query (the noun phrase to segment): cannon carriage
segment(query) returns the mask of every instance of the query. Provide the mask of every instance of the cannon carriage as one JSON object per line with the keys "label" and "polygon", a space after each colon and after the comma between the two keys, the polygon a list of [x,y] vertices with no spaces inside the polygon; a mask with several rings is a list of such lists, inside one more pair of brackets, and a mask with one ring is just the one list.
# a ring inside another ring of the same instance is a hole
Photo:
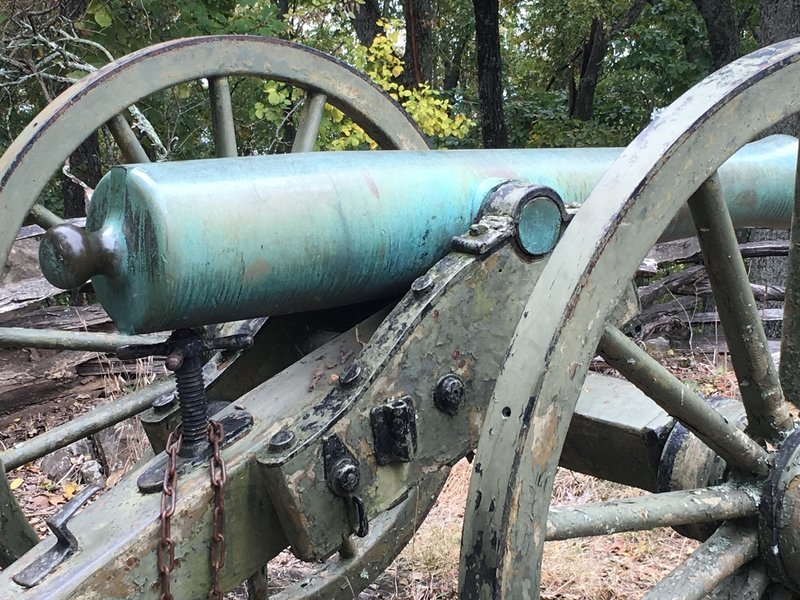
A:
{"label": "cannon carriage", "polygon": [[[784,117],[798,112],[800,42],[785,42],[741,59],[703,81],[668,108],[627,148],[437,152],[390,99],[353,70],[308,48],[265,38],[224,36],[167,42],[112,63],[67,90],[33,121],[0,159],[0,255],[4,258],[28,213],[49,229],[41,245],[41,268],[50,281],[69,290],[91,279],[101,301],[125,335],[0,329],[0,344],[115,351],[122,356],[163,355],[176,375],[0,454],[6,471],[138,413],[156,454],[77,514],[94,489],[88,488],[53,519],[54,538],[38,543],[4,485],[0,596],[26,598],[215,597],[261,571],[269,559],[288,546],[300,559],[320,563],[314,575],[276,595],[281,598],[351,598],[370,583],[401,550],[434,502],[453,463],[470,454],[473,471],[465,514],[459,592],[463,598],[537,598],[544,541],[672,525],[704,542],[687,561],[653,588],[650,598],[752,597],[800,590],[799,434],[786,402],[798,402],[791,384],[797,328],[787,313],[780,374],[772,362],[733,227],[791,225],[798,142],[782,136],[752,141]],[[743,398],[709,403],[671,375],[622,331],[638,310],[632,276],[652,244],[695,232],[703,252]],[[151,164],[122,112],[153,92],[201,77],[208,81],[215,159]],[[227,80],[228,76],[254,76],[288,82],[309,92],[293,149],[289,155],[238,158]],[[126,162],[110,171],[95,191],[84,229],[63,223],[34,203],[49,177],[87,134],[108,125]],[[555,470],[558,464],[655,493],[639,498],[579,508],[549,508]],[[311,153],[326,102],[353,118],[386,152]],[[586,375],[591,358],[599,352],[625,379]],[[209,418],[208,401],[224,401],[226,407]]]}

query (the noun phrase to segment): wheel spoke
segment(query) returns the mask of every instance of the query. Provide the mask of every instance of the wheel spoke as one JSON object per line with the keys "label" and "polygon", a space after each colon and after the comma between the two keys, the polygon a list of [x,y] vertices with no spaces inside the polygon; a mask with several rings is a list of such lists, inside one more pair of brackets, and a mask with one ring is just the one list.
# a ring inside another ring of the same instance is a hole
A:
{"label": "wheel spoke", "polygon": [[64,222],[62,218],[40,204],[34,204],[29,213],[30,219],[36,224],[46,230],[53,226],[57,225]]}
{"label": "wheel spoke", "polygon": [[754,437],[776,442],[792,427],[792,421],[785,404],[777,372],[769,352],[765,334],[743,260],[740,253],[731,218],[724,200],[716,172],[693,194],[688,203],[693,218],[719,315],[725,334],[748,419],[748,428]]}
{"label": "wheel spoke", "polygon": [[106,123],[126,162],[131,163],[145,163],[150,162],[150,160],[141,144],[125,118],[121,114],[117,114]]}
{"label": "wheel spoke", "polygon": [[316,93],[307,97],[306,102],[292,148],[292,153],[307,152],[312,151],[318,136],[321,121],[327,99],[326,94]]}
{"label": "wheel spoke", "polygon": [[792,221],[791,227],[785,299],[784,299],[779,371],[781,386],[786,399],[796,406],[800,406],[800,175],[800,152],[798,152],[798,161],[796,171]]}
{"label": "wheel spoke", "polygon": [[175,388],[175,381],[171,379],[159,382],[129,394],[124,397],[94,409],[16,446],[0,452],[0,461],[7,471],[18,467],[85,437],[89,436],[150,408],[155,400],[162,396],[173,392]]}
{"label": "wheel spoke", "polygon": [[679,420],[730,465],[737,465],[755,474],[766,475],[768,471],[768,453],[743,432],[727,421],[700,397],[675,377],[618,329],[609,326],[602,337],[598,350],[606,361],[671,415]]}
{"label": "wheel spoke", "polygon": [[756,488],[739,489],[723,485],[704,489],[669,492],[588,505],[564,507],[551,507],[548,515],[546,541],[563,540],[579,537],[603,535],[622,532],[718,521],[754,516],[757,512],[759,492]]}
{"label": "wheel spoke", "polygon": [[709,596],[709,600],[753,600],[761,598],[771,581],[766,566],[763,561],[756,559],[738,570],[719,584]]}
{"label": "wheel spoke", "polygon": [[213,134],[215,145],[215,156],[220,157],[237,157],[237,147],[229,83],[227,77],[208,78],[211,109],[211,114]]}
{"label": "wheel spoke", "polygon": [[725,523],[685,561],[643,597],[647,600],[700,600],[740,567],[754,558],[758,550],[757,533],[755,528],[733,523]]}
{"label": "wheel spoke", "polygon": [[131,344],[149,344],[165,339],[151,336],[136,336],[112,333],[91,332],[83,331],[66,331],[50,329],[34,329],[18,327],[0,327],[0,348],[18,346],[45,349],[75,350],[103,352],[113,352],[121,346]]}

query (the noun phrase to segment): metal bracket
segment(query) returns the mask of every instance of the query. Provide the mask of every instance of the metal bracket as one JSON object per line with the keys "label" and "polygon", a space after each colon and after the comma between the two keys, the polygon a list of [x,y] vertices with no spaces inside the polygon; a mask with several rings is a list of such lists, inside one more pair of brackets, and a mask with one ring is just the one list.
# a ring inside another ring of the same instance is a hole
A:
{"label": "metal bracket", "polygon": [[50,573],[79,549],[77,540],[67,527],[69,521],[83,504],[87,502],[101,487],[95,484],[85,488],[68,502],[54,515],[45,522],[57,539],[55,545],[20,572],[12,578],[18,584],[29,589],[38,584]]}
{"label": "metal bracket", "polygon": [[[218,420],[222,425],[224,433],[224,439],[220,446],[225,447],[246,433],[253,424],[253,417],[247,412],[238,410]],[[167,455],[162,453],[151,466],[146,469],[138,478],[137,483],[140,492],[145,494],[158,492],[162,490],[164,479],[164,473],[167,462]],[[191,470],[200,463],[206,464],[211,455],[211,445],[192,457],[178,457],[177,473],[184,473]]]}
{"label": "metal bracket", "polygon": [[365,537],[369,531],[369,525],[367,517],[365,504],[362,498],[356,495],[355,491],[360,483],[360,468],[357,459],[336,434],[327,436],[323,440],[323,457],[325,476],[328,485],[335,495],[344,498],[348,521],[352,532],[359,537]]}
{"label": "metal bracket", "polygon": [[558,193],[549,187],[516,181],[507,181],[491,190],[481,212],[480,220],[471,226],[466,234],[454,237],[452,243],[454,250],[474,254],[483,255],[495,248],[506,239],[514,237],[517,247],[525,256],[535,258],[548,254],[553,248],[570,217],[564,208],[564,204]]}
{"label": "metal bracket", "polygon": [[479,222],[469,227],[468,234],[454,237],[452,243],[454,249],[463,252],[480,255],[485,254],[510,237],[514,234],[514,223],[512,217],[504,216],[488,215],[481,218]]}
{"label": "metal bracket", "polygon": [[374,449],[376,462],[381,465],[411,461],[416,450],[417,444],[417,438],[416,415],[411,397],[406,395],[389,401],[383,405],[373,408],[371,412],[371,425],[374,441]]}

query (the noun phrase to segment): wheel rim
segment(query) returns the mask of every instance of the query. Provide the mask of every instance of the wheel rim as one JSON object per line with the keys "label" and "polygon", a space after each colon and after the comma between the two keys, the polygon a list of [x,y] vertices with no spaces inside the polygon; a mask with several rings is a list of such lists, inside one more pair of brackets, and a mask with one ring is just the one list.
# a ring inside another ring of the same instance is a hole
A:
{"label": "wheel rim", "polygon": [[[774,123],[800,109],[800,102],[792,91],[800,73],[800,42],[790,41],[757,52],[712,75],[675,102],[627,148],[594,189],[553,254],[524,312],[538,317],[520,321],[497,384],[484,427],[494,427],[494,436],[481,436],[468,504],[482,496],[480,507],[466,515],[460,581],[463,597],[539,597],[541,558],[549,503],[558,459],[586,370],[626,282],[682,204],[740,147]],[[756,409],[765,409],[765,422],[755,433],[779,444],[788,425],[782,402],[757,406],[745,399],[752,428]],[[754,531],[722,533],[753,548]]]}
{"label": "wheel rim", "polygon": [[[69,88],[36,117],[16,139],[0,159],[0,257],[4,265],[19,227],[52,175],[69,155],[95,130],[108,123],[118,145],[126,159],[132,162],[147,160],[147,156],[124,121],[120,122],[121,113],[145,97],[184,82],[204,78],[209,80],[212,128],[217,156],[236,156],[236,142],[227,76],[250,76],[279,81],[304,89],[307,93],[306,111],[300,122],[292,151],[311,151],[319,132],[319,124],[326,103],[336,107],[358,124],[382,149],[429,150],[426,138],[399,105],[373,82],[343,63],[310,48],[280,40],[250,36],[212,36],[178,40],[157,45],[129,55],[106,66]],[[398,529],[397,519],[406,513],[398,510],[399,515],[392,515],[359,550],[344,570],[332,567],[319,575],[316,586],[336,588],[335,581],[363,563],[394,558],[384,549],[393,547],[384,538]],[[444,481],[434,476],[427,484],[429,491],[413,508],[419,510],[429,509]],[[137,402],[105,424],[110,425],[143,411],[146,403]],[[240,324],[230,323],[222,327],[220,333],[227,335],[242,328]],[[37,450],[35,458],[55,449],[50,443],[45,450]],[[383,550],[379,553],[371,552],[370,544],[379,544]],[[73,441],[74,435],[56,447],[62,447]],[[355,585],[370,583],[359,578]]]}
{"label": "wheel rim", "polygon": [[38,115],[15,140],[0,159],[0,258],[4,264],[16,232],[50,177],[77,146],[96,129],[141,99],[158,91],[190,80],[238,75],[247,75],[283,81],[327,97],[329,102],[359,124],[383,149],[425,149],[429,147],[425,137],[395,102],[372,82],[343,63],[304,46],[280,40],[250,36],[209,36],[183,39],[164,43],[133,53],[98,70],[68,89]]}

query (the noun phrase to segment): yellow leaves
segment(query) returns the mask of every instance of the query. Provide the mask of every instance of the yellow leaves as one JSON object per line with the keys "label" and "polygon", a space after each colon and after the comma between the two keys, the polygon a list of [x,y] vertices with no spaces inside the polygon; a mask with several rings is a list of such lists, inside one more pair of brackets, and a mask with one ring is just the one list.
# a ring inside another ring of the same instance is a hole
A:
{"label": "yellow leaves", "polygon": [[63,485],[64,493],[64,497],[68,500],[72,498],[79,488],[78,484],[74,482],[68,481]]}
{"label": "yellow leaves", "polygon": [[11,490],[15,490],[19,488],[22,484],[24,482],[23,478],[18,477],[18,478],[13,479],[9,484],[9,486]]}
{"label": "yellow leaves", "polygon": [[[402,21],[381,19],[377,22],[384,32],[375,37],[371,46],[350,46],[346,48],[346,60],[363,72],[396,101],[401,104],[426,135],[437,137],[465,137],[476,122],[461,115],[455,114],[450,101],[428,85],[409,88],[404,86],[401,79],[405,69],[399,39],[404,27]],[[277,131],[290,122],[297,125],[303,113],[298,104],[306,93],[298,87],[289,87],[280,82],[266,81],[263,88],[263,95],[253,106],[253,114],[256,119],[263,120],[275,126]],[[374,149],[378,146],[365,132],[340,111],[326,104],[314,149],[325,150]]]}

